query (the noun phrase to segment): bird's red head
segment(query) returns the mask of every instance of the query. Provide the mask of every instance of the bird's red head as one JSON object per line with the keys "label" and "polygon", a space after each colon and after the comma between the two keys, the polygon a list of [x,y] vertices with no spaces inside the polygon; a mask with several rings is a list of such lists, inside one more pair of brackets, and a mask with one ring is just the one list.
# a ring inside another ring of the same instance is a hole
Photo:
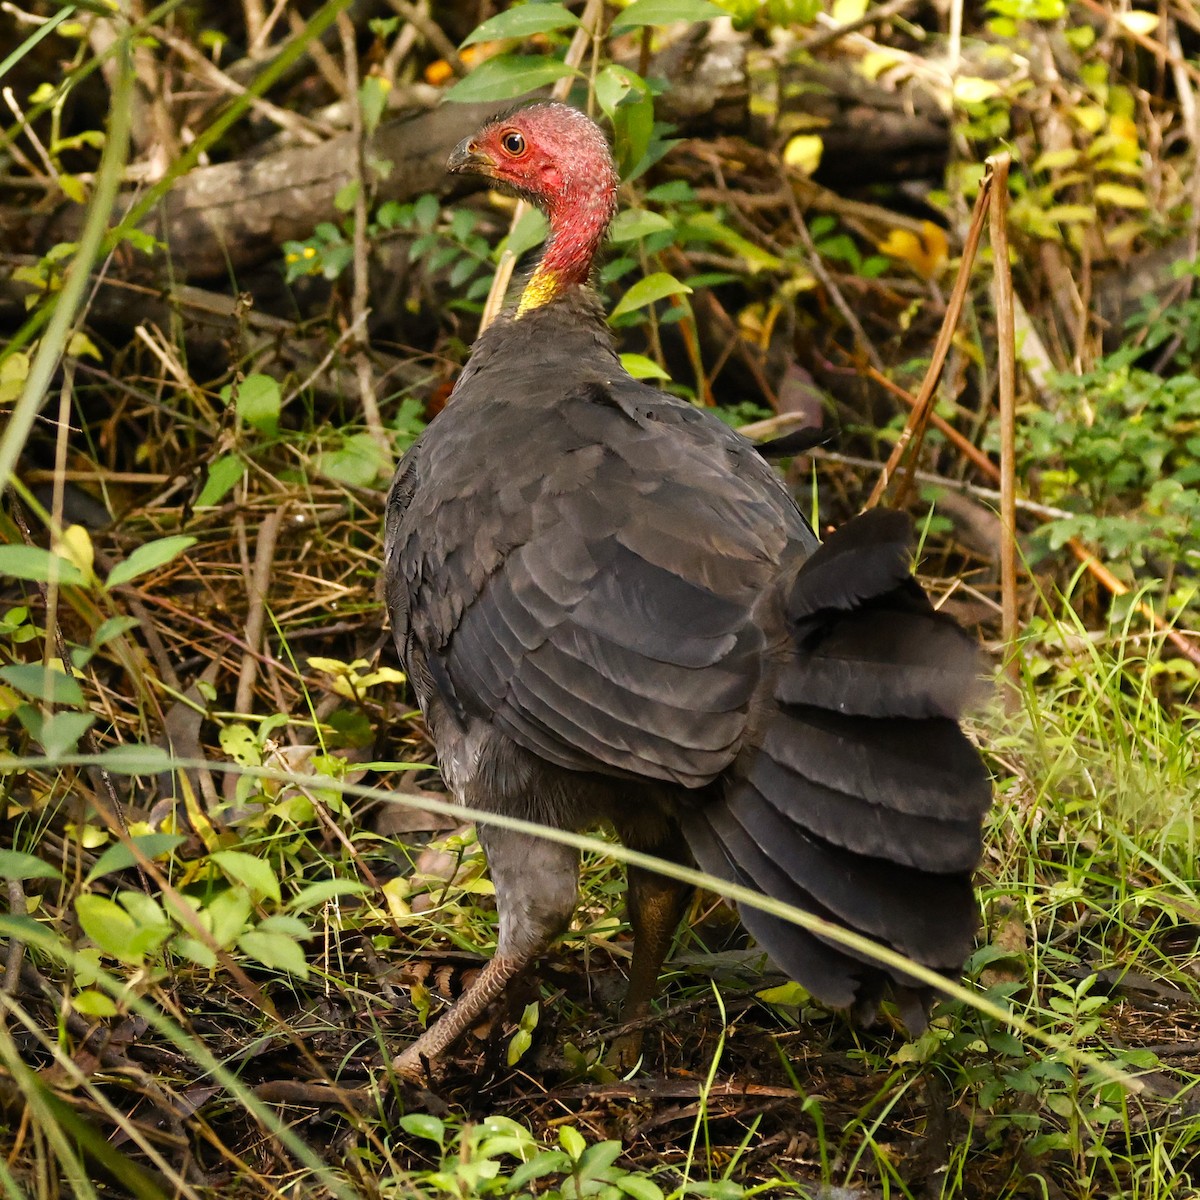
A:
{"label": "bird's red head", "polygon": [[593,259],[615,210],[618,181],[610,149],[599,127],[583,113],[562,103],[541,102],[495,117],[454,149],[447,164],[450,172],[482,175],[494,181],[501,189],[537,205],[549,218],[551,236],[545,253],[522,298],[520,312],[548,302],[572,285],[586,282]]}

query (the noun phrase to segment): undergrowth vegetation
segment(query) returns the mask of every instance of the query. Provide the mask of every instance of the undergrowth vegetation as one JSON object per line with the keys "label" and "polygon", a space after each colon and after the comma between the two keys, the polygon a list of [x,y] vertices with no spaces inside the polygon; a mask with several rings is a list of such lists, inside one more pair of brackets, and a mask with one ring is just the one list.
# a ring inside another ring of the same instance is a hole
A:
{"label": "undergrowth vegetation", "polygon": [[[445,3],[180,5],[6,5],[0,20],[0,230],[0,482],[0,868],[7,904],[0,918],[0,1188],[6,1196],[686,1197],[1123,1197],[1164,1200],[1200,1195],[1200,792],[1195,701],[1200,658],[1200,315],[1194,255],[1200,28],[1189,6],[994,0],[985,6],[721,0],[492,4],[466,14]],[[827,528],[861,508],[904,424],[943,319],[987,154],[1010,150],[1021,393],[1013,429],[996,417],[996,328],[986,255],[978,262],[918,460],[920,567],[933,594],[993,652],[995,688],[970,723],[997,785],[979,881],[979,948],[922,1033],[910,1038],[895,1016],[861,1030],[772,971],[713,892],[699,894],[670,961],[640,1070],[618,1079],[602,1060],[629,955],[619,846],[592,841],[576,921],[553,958],[457,1051],[434,1095],[399,1086],[385,1065],[496,947],[496,920],[483,852],[448,804],[388,637],[378,588],[383,498],[393,463],[444,403],[504,263],[536,248],[545,226],[488,195],[450,192],[440,165],[479,109],[558,82],[614,130],[624,197],[599,281],[627,366],[764,437],[823,423],[830,441],[787,469],[798,496]],[[994,457],[1011,435],[1020,474],[1021,637],[1001,640]]]}

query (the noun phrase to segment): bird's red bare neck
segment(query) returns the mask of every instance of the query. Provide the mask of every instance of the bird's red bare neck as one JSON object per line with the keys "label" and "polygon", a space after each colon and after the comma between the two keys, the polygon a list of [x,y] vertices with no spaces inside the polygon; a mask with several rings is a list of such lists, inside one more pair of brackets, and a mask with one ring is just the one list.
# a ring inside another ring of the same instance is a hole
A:
{"label": "bird's red bare neck", "polygon": [[517,315],[550,302],[574,286],[587,282],[592,265],[613,215],[616,202],[616,180],[611,168],[605,164],[584,186],[557,196],[547,207],[550,226],[550,236],[542,258],[521,295]]}

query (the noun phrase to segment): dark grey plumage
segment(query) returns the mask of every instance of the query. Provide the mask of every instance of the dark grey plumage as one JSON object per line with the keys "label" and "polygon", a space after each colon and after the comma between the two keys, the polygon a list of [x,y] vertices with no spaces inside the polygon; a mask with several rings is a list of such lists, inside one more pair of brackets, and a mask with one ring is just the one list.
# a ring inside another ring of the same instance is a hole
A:
{"label": "dark grey plumage", "polygon": [[[629,845],[682,860],[689,850],[701,867],[857,930],[949,975],[959,969],[972,944],[976,910],[970,883],[991,791],[980,758],[955,723],[980,671],[976,649],[951,621],[938,615],[908,573],[908,519],[881,511],[853,520],[821,547],[783,484],[753,446],[710,413],[631,379],[619,364],[596,301],[578,287],[548,305],[496,323],[480,338],[448,406],[403,459],[388,502],[385,577],[395,635],[452,791],[466,804],[577,830],[610,821]],[[502,911],[499,959],[524,962],[567,924],[575,900],[574,853],[489,827],[483,831]],[[749,907],[742,918],[778,965],[832,1006],[851,1005],[912,981]],[[634,903],[678,919],[682,894],[641,874]],[[664,938],[643,912],[634,933],[657,944]],[[657,974],[662,952],[654,948],[638,970]],[[433,1055],[444,1045],[427,1034],[419,1053]]]}

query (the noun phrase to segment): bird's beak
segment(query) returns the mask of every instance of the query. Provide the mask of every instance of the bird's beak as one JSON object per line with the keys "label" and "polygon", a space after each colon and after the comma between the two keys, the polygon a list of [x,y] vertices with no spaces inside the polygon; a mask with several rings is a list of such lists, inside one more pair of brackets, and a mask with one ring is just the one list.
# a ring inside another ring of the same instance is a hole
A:
{"label": "bird's beak", "polygon": [[494,160],[487,154],[479,149],[472,138],[468,137],[459,143],[451,153],[447,162],[447,170],[451,173],[458,173],[492,175],[495,170]]}

